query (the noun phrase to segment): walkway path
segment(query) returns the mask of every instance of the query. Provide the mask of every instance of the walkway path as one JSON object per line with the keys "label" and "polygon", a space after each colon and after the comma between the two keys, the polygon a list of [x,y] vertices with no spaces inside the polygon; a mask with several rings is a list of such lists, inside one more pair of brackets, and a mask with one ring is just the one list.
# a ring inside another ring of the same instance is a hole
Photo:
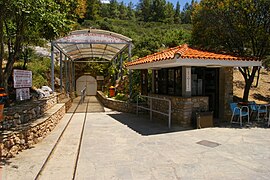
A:
{"label": "walkway path", "polygon": [[[92,105],[88,98],[83,107],[72,109],[76,112],[72,117],[72,113],[68,113],[54,131],[50,135],[34,148],[21,153],[16,158],[12,159],[9,165],[5,166],[4,171],[3,179],[34,179],[41,168],[43,162],[48,156],[48,151],[56,142],[52,140],[57,137],[71,116],[71,120],[51,157],[38,178],[39,179],[79,179],[103,180],[104,179],[136,179],[140,180],[155,179],[161,180],[176,179],[270,179],[270,129],[253,128],[249,129],[217,128],[209,128],[197,130],[192,130],[182,131],[178,127],[174,127],[169,131],[166,126],[166,122],[163,124],[152,123],[147,119],[135,115],[103,110],[106,112],[92,113],[81,113]],[[82,140],[80,145],[80,135],[82,135]]]}

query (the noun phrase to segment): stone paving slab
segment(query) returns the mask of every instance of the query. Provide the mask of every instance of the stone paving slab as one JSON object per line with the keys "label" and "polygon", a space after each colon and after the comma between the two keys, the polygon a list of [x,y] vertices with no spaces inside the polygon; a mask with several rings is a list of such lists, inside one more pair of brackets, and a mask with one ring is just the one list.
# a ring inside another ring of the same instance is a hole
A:
{"label": "stone paving slab", "polygon": [[39,179],[64,179],[62,180],[68,179],[72,179],[76,161],[79,144],[82,128],[84,120],[85,114],[81,113],[76,113],[72,118],[72,119],[55,150],[45,167],[44,170],[40,176]]}
{"label": "stone paving slab", "polygon": [[[165,122],[162,124],[151,122],[147,118],[131,114],[114,112],[109,112],[105,109],[106,113],[87,113],[85,128],[76,174],[76,179],[102,179],[132,179],[136,180],[159,179],[157,180],[180,179],[186,180],[195,179],[200,179],[204,180],[213,179],[261,179],[265,180],[270,178],[270,129],[258,128],[244,129],[234,128],[209,128],[194,130],[180,128],[174,125],[172,129],[168,129]],[[31,151],[31,153],[26,153],[22,152],[19,156],[15,158],[3,179],[33,179],[29,176],[33,170],[32,165],[36,169],[41,158],[44,153],[45,146],[38,147],[41,143],[34,148],[25,152]],[[75,163],[67,160],[61,168],[52,168],[43,179],[51,179],[50,174],[58,174],[57,179],[70,179],[67,175],[67,170]],[[220,144],[215,147],[209,147],[199,144],[200,141],[208,141]],[[80,125],[69,129],[71,136],[77,136],[73,133],[79,133]],[[63,140],[63,147],[60,154],[65,154],[65,147],[69,150],[69,146],[64,145],[70,143]],[[55,158],[55,163],[63,163],[65,158]],[[17,165],[17,170],[11,168],[12,165]],[[78,143],[74,138],[71,142]],[[81,118],[74,118],[75,121]]]}
{"label": "stone paving slab", "polygon": [[[215,128],[208,128],[204,129],[173,132],[167,133],[163,132],[150,135],[144,135],[135,131],[135,127],[129,127],[123,122],[125,118],[128,121],[135,121],[139,118],[134,115],[121,113],[107,114],[95,114],[87,116],[86,124],[79,162],[78,166],[76,179],[165,179],[163,180],[172,179],[270,179],[270,129],[255,128],[251,129]],[[207,140],[221,144],[216,147],[208,147],[196,143],[203,140]],[[115,119],[116,115],[124,117]]]}
{"label": "stone paving slab", "polygon": [[66,114],[63,118],[49,135],[39,143],[34,145],[33,149],[28,149],[22,152],[13,158],[9,160],[3,169],[3,180],[19,180],[34,179],[38,173],[46,159],[50,153],[53,147],[57,140],[67,123],[71,116],[71,114]]}

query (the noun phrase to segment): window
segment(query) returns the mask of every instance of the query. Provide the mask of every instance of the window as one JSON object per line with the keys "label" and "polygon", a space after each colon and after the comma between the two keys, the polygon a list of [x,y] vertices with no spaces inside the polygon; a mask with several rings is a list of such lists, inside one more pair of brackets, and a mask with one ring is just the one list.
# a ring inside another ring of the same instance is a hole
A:
{"label": "window", "polygon": [[168,69],[168,94],[170,95],[174,95],[175,91],[175,70],[173,69]]}
{"label": "window", "polygon": [[164,94],[181,96],[182,94],[182,68],[180,67],[176,68],[172,68],[157,70],[154,73],[155,93],[160,94]]}
{"label": "window", "polygon": [[175,68],[175,95],[180,96],[182,95],[182,70],[181,68],[177,68],[176,70]]}
{"label": "window", "polygon": [[159,69],[158,75],[158,79],[159,83],[158,81],[159,86],[158,93],[161,94],[167,94],[167,80],[168,82],[167,73],[167,69],[161,69],[160,71]]}

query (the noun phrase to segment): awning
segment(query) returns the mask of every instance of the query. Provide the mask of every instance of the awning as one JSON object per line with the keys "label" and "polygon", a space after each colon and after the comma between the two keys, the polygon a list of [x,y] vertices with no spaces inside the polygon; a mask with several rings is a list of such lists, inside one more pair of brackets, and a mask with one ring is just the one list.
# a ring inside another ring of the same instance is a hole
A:
{"label": "awning", "polygon": [[200,50],[188,47],[187,43],[183,45],[172,48],[156,53],[147,56],[125,64],[128,69],[154,69],[174,67],[183,66],[190,66],[211,67],[240,67],[261,66],[262,62],[255,58],[241,57],[234,56],[226,54],[219,54]]}
{"label": "awning", "polygon": [[81,59],[90,58],[100,58],[109,61],[113,59],[120,53],[126,49],[132,43],[132,39],[129,38],[120,34],[108,31],[96,29],[87,29],[81,30],[71,32],[68,36],[58,39],[52,42],[52,45],[66,55],[69,59],[73,61],[77,61]]}
{"label": "awning", "polygon": [[[108,62],[116,58],[120,54],[128,48],[128,59],[130,62],[131,58],[132,39],[129,38],[120,34],[108,31],[96,29],[85,29],[71,32],[70,34],[62,38],[55,40],[51,42],[51,87],[54,92],[54,85],[55,81],[54,72],[54,63],[55,47],[60,53],[60,87],[62,91],[62,73],[63,62],[65,62],[65,69],[66,79],[68,79],[68,82],[66,86],[70,87],[71,83],[71,90],[66,88],[66,92],[75,90],[75,69],[74,64],[81,62]],[[63,59],[63,53],[65,57],[65,61]],[[68,75],[71,74],[71,77]]]}

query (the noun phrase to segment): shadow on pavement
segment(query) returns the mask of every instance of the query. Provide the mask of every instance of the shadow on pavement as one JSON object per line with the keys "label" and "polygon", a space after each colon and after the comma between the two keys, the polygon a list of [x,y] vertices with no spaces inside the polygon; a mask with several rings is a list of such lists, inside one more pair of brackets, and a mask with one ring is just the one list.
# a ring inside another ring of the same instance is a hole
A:
{"label": "shadow on pavement", "polygon": [[185,128],[175,125],[174,125],[169,129],[167,125],[167,121],[159,122],[154,120],[152,121],[149,120],[149,117],[148,117],[144,115],[137,116],[137,115],[126,113],[121,113],[117,114],[107,114],[111,117],[117,121],[127,126],[134,131],[144,136],[150,135],[154,135],[168,133],[177,132],[187,130],[191,130],[191,128]]}

